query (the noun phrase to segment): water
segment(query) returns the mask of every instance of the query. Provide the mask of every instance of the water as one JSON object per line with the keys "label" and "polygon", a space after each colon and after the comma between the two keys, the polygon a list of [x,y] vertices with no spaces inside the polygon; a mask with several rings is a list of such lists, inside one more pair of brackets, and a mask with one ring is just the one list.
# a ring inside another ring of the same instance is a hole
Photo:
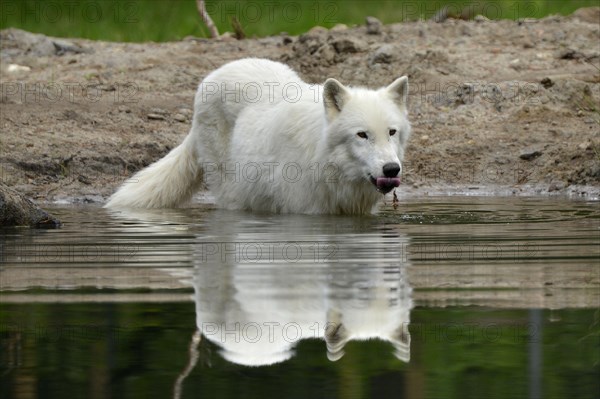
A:
{"label": "water", "polygon": [[396,210],[389,204],[379,216],[356,218],[291,215],[261,215],[217,210],[204,206],[181,210],[112,213],[96,207],[59,207],[52,210],[65,224],[58,230],[6,229],[2,231],[0,391],[1,398],[198,398],[398,398],[597,398],[600,391],[600,271],[599,256],[600,210],[597,202],[533,199],[471,198],[405,199]]}

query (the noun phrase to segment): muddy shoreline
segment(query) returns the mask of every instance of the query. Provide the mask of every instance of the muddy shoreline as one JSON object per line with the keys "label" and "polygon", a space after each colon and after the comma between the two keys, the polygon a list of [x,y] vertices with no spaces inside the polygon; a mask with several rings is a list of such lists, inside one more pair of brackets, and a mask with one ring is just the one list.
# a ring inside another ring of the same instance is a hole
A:
{"label": "muddy shoreline", "polygon": [[566,17],[553,16],[538,20],[517,21],[459,20],[409,22],[383,26],[379,32],[368,31],[366,26],[317,28],[297,37],[284,35],[239,41],[229,38],[213,40],[193,38],[171,43],[118,43],[52,38],[12,29],[0,31],[2,149],[0,156],[2,182],[41,203],[103,202],[127,176],[157,160],[182,141],[190,128],[194,94],[200,80],[214,69],[231,60],[252,56],[286,62],[308,82],[321,83],[330,76],[348,85],[376,87],[386,85],[401,74],[410,76],[409,116],[414,130],[406,154],[401,195],[545,195],[598,199],[600,191],[600,8],[587,8]]}

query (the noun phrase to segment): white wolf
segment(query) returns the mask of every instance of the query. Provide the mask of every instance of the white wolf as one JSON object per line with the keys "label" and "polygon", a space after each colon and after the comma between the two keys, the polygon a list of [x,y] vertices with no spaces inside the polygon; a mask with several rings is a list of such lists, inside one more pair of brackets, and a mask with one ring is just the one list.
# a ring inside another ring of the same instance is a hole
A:
{"label": "white wolf", "polygon": [[382,196],[400,184],[401,163],[410,130],[407,114],[408,78],[400,77],[387,87],[376,90],[346,87],[334,79],[327,79],[323,86],[304,83],[287,65],[268,60],[248,58],[228,63],[207,76],[200,85],[195,97],[195,107],[191,131],[182,143],[163,158],[133,176],[108,200],[107,207],[165,208],[178,206],[187,201],[206,183],[218,205],[232,209],[289,213],[326,214],[362,214],[372,212]]}

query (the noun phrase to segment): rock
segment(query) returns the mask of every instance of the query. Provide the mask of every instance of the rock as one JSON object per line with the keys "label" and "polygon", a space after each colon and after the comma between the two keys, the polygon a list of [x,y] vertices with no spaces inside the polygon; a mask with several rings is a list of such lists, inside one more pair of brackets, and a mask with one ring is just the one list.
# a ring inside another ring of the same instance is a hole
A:
{"label": "rock", "polygon": [[186,116],[179,113],[178,113],[173,116],[173,119],[179,122],[186,122],[187,120]]}
{"label": "rock", "polygon": [[523,44],[523,48],[526,49],[530,49],[535,47],[534,43],[531,41],[526,39]]}
{"label": "rock", "polygon": [[581,21],[589,23],[595,24],[596,28],[600,23],[600,7],[587,7],[585,8],[579,8],[573,13],[573,17],[577,18]]}
{"label": "rock", "polygon": [[321,61],[328,65],[334,63],[335,57],[335,51],[332,46],[328,44],[323,44],[315,53],[315,54],[318,58]]}
{"label": "rock", "polygon": [[348,30],[348,26],[346,24],[342,24],[341,23],[337,24],[333,27],[331,29],[332,32],[336,32]]}
{"label": "rock", "polygon": [[89,53],[93,52],[89,49],[84,48],[70,42],[63,40],[53,39],[52,42],[55,48],[56,55],[63,55],[67,53],[72,53],[76,54],[85,53]]}
{"label": "rock", "polygon": [[78,177],[78,181],[82,183],[87,185],[91,185],[92,183],[89,178],[83,175],[79,175]]}
{"label": "rock", "polygon": [[3,43],[3,49],[11,49],[10,54],[19,55],[30,55],[40,57],[47,56],[62,55],[68,53],[92,53],[92,50],[81,47],[67,40],[51,38],[41,34],[32,33],[18,29],[11,28],[2,31],[0,34],[0,39]]}
{"label": "rock", "polygon": [[572,49],[567,49],[558,53],[558,57],[559,59],[572,60],[583,58],[585,57],[585,55],[579,51]]}
{"label": "rock", "polygon": [[229,41],[237,40],[234,33],[229,31],[225,32],[218,36],[218,40]]}
{"label": "rock", "polygon": [[12,28],[1,32],[0,37],[3,49],[9,48],[13,50],[15,55],[30,55],[39,57],[46,56],[51,56],[55,54],[56,49],[51,40],[47,36],[40,34],[36,34],[17,29]]}
{"label": "rock", "polygon": [[317,25],[310,29],[305,35],[310,36],[316,36],[320,35],[325,34],[328,32],[327,28],[320,26]]}
{"label": "rock", "polygon": [[525,160],[529,161],[534,159],[542,155],[542,152],[538,150],[524,150],[519,156],[519,158]]}
{"label": "rock", "polygon": [[581,150],[588,150],[592,149],[592,144],[589,142],[583,142],[578,145],[578,148]]}
{"label": "rock", "polygon": [[181,114],[188,117],[192,115],[193,113],[192,109],[188,108],[179,108],[177,111],[178,114]]}
{"label": "rock", "polygon": [[523,69],[523,66],[520,59],[517,58],[512,60],[509,63],[509,67],[514,69],[514,70],[518,71]]}
{"label": "rock", "polygon": [[165,116],[160,114],[154,113],[149,113],[147,116],[148,119],[153,120],[165,120]]}
{"label": "rock", "polygon": [[462,83],[458,88],[456,92],[456,97],[455,102],[460,105],[460,104],[464,105],[469,104],[474,102],[475,88],[474,84],[466,83]]}
{"label": "rock", "polygon": [[553,86],[554,84],[554,82],[548,77],[544,77],[540,82],[543,87],[547,89]]}
{"label": "rock", "polygon": [[341,38],[333,41],[332,44],[335,49],[337,53],[354,53],[364,50],[365,46],[363,42],[354,38],[348,37],[346,38]]}
{"label": "rock", "polygon": [[560,191],[560,190],[564,189],[565,185],[561,182],[552,182],[549,187],[548,190],[548,192]]}
{"label": "rock", "polygon": [[95,86],[98,90],[100,90],[108,92],[113,92],[116,90],[116,86],[113,84],[99,84]]}
{"label": "rock", "polygon": [[19,226],[48,227],[53,228],[61,225],[60,221],[40,208],[31,201],[4,184],[0,182],[0,222],[1,226]]}
{"label": "rock", "polygon": [[377,35],[381,34],[381,31],[382,25],[381,21],[376,18],[371,16],[367,16],[366,19],[366,24],[367,34]]}
{"label": "rock", "polygon": [[31,70],[31,68],[27,66],[24,66],[16,64],[9,64],[7,67],[6,71],[10,73],[21,72],[30,72]]}
{"label": "rock", "polygon": [[105,199],[102,196],[93,194],[90,194],[86,195],[82,198],[77,200],[76,202],[79,202],[87,204],[99,204],[104,203]]}
{"label": "rock", "polygon": [[306,34],[300,35],[293,45],[293,50],[297,56],[301,57],[310,54],[314,54],[325,42],[326,35],[328,31],[325,27],[317,26],[310,29]]}
{"label": "rock", "polygon": [[154,114],[163,115],[167,115],[168,113],[167,111],[161,108],[152,108],[151,110],[150,108],[150,113]]}
{"label": "rock", "polygon": [[388,63],[392,62],[394,54],[396,53],[394,45],[388,44],[384,44],[375,51],[369,58],[369,64],[373,65],[379,63]]}

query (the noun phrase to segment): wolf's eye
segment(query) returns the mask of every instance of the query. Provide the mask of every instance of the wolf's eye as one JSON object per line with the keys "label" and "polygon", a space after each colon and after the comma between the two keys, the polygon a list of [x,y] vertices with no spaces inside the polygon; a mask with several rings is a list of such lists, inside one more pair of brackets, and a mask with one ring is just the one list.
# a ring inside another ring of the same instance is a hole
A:
{"label": "wolf's eye", "polygon": [[389,133],[390,136],[394,136],[396,134],[397,130],[395,129],[391,129],[390,128]]}
{"label": "wolf's eye", "polygon": [[361,138],[366,139],[368,138],[367,133],[363,131],[361,131],[357,133],[357,136]]}

